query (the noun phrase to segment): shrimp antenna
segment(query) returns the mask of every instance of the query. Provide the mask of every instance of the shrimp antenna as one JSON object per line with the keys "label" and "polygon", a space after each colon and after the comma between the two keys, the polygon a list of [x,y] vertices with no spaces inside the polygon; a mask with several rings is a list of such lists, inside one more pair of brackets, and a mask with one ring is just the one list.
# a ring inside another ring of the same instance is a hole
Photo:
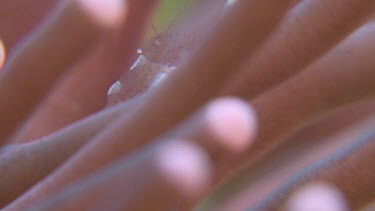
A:
{"label": "shrimp antenna", "polygon": [[155,35],[159,35],[159,33],[154,23],[151,23],[152,29],[154,31]]}
{"label": "shrimp antenna", "polygon": [[[180,20],[184,13],[184,10],[185,12],[188,8],[188,5],[192,5],[194,2],[194,0],[187,0],[183,6],[182,8],[178,9],[178,11],[177,15],[173,18],[171,22],[165,31],[165,34],[167,35],[172,31],[174,27],[176,27],[178,20]],[[165,36],[164,38],[164,42],[168,37],[168,36]]]}

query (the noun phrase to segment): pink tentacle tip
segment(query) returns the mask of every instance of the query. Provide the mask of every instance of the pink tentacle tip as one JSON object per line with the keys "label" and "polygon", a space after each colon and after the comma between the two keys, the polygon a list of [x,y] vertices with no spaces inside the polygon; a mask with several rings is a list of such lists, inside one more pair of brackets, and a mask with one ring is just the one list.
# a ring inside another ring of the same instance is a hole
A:
{"label": "pink tentacle tip", "polygon": [[300,190],[293,194],[287,205],[287,210],[294,211],[300,210],[311,211],[317,210],[324,211],[347,211],[348,209],[343,195],[340,190],[333,186],[325,183],[320,182],[318,183],[312,183],[306,186]]}
{"label": "pink tentacle tip", "polygon": [[127,0],[104,0],[106,1],[100,0],[78,0],[78,2],[83,9],[87,12],[88,16],[100,25],[106,28],[115,28],[119,26],[124,22],[127,11]]}
{"label": "pink tentacle tip", "polygon": [[257,127],[256,115],[253,109],[249,105],[249,104],[239,99],[235,98],[224,98],[215,101],[208,106],[208,110],[206,114],[207,122],[211,131],[216,137],[219,142],[233,152],[241,152],[247,149],[254,139],[256,135]]}
{"label": "pink tentacle tip", "polygon": [[194,198],[205,190],[205,188],[209,185],[211,174],[211,164],[207,153],[199,147],[187,141],[174,141],[168,143],[161,148],[156,155],[157,165],[161,172],[169,183],[181,194],[189,197]]}

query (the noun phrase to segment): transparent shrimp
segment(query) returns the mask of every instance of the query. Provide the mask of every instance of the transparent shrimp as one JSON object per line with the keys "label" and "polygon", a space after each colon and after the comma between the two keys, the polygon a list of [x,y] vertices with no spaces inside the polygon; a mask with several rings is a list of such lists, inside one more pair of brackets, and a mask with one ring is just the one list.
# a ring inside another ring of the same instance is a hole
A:
{"label": "transparent shrimp", "polygon": [[[186,23],[181,24],[181,27],[177,28],[177,16],[172,22],[164,33],[158,33],[154,26],[154,30],[156,35],[144,44],[143,47],[137,50],[138,57],[130,69],[120,80],[113,84],[108,93],[108,105],[113,105],[145,93],[149,90],[154,88],[161,84],[174,71],[187,59],[189,58],[192,52],[198,45],[207,29],[201,26],[204,24]],[[211,22],[214,21],[210,19],[205,21],[205,26],[207,22]],[[223,7],[226,1],[221,1],[221,6]]]}

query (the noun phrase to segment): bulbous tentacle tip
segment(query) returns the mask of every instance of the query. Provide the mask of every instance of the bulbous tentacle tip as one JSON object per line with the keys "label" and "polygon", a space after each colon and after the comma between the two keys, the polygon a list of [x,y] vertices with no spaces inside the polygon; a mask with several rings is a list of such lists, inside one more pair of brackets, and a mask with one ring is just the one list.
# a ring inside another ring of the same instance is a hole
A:
{"label": "bulbous tentacle tip", "polygon": [[106,1],[100,0],[76,0],[79,5],[86,13],[92,20],[102,27],[107,28],[117,28],[121,26],[124,22],[127,14],[128,4],[126,0],[104,0]]}
{"label": "bulbous tentacle tip", "polygon": [[330,184],[322,182],[316,182],[309,184],[301,189],[294,193],[291,198],[287,203],[286,210],[293,211],[301,210],[310,211],[316,210],[327,211],[347,211],[348,207],[342,194],[340,190]]}
{"label": "bulbous tentacle tip", "polygon": [[163,176],[177,192],[190,198],[194,198],[201,194],[209,185],[212,172],[212,165],[206,151],[200,147],[185,140],[174,140],[161,147],[156,154],[156,163]]}
{"label": "bulbous tentacle tip", "polygon": [[213,102],[208,106],[208,110],[206,116],[207,122],[211,131],[215,136],[218,141],[230,151],[234,153],[239,153],[245,151],[248,147],[253,141],[256,135],[257,131],[257,121],[255,111],[250,107],[248,103],[237,98],[232,97],[228,97],[217,100]]}
{"label": "bulbous tentacle tip", "polygon": [[6,51],[5,46],[2,40],[1,39],[0,37],[0,69],[1,69],[5,62],[6,55]]}

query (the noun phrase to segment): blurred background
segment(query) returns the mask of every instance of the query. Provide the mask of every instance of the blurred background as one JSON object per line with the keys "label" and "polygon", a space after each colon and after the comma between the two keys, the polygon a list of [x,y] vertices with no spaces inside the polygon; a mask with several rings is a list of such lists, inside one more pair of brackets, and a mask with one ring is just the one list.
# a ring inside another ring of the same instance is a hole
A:
{"label": "blurred background", "polygon": [[202,0],[171,0],[162,0],[153,19],[154,25],[159,29],[164,29],[175,19],[182,14],[188,14],[188,11],[195,5],[200,2],[205,2]]}

